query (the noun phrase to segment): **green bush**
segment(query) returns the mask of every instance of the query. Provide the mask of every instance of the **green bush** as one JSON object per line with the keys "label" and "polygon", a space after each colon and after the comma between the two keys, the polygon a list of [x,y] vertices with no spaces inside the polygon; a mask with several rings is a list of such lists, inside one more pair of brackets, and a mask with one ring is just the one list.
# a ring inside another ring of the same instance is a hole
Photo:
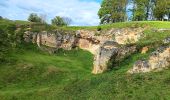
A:
{"label": "green bush", "polygon": [[3,62],[5,60],[6,56],[9,51],[10,46],[11,48],[10,41],[7,34],[1,29],[0,30],[0,62]]}
{"label": "green bush", "polygon": [[102,30],[101,26],[98,26],[97,29],[97,31],[101,31]]}
{"label": "green bush", "polygon": [[42,19],[35,13],[31,13],[28,18],[28,21],[33,22],[42,22]]}

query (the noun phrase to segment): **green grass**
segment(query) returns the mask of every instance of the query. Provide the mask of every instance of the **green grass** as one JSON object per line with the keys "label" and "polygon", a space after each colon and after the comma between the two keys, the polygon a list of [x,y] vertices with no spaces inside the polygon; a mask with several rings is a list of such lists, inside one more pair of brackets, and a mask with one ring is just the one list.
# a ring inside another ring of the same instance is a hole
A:
{"label": "green grass", "polygon": [[132,22],[122,22],[105,25],[97,26],[75,26],[63,27],[63,29],[76,30],[84,29],[93,30],[97,30],[98,27],[101,27],[102,30],[107,30],[113,28],[123,28],[130,27],[134,28],[139,27],[144,27],[157,28],[155,29],[160,28],[170,28],[170,22],[166,21],[141,21],[135,22],[136,21]]}
{"label": "green grass", "polygon": [[74,81],[77,80],[81,79],[87,75],[91,74],[92,67],[92,63],[93,55],[88,52],[82,50],[62,51],[62,50],[58,53],[54,55],[51,55],[33,48],[36,48],[31,46],[31,48],[23,48],[18,50],[10,56],[13,61],[13,63],[5,64],[1,64],[0,67],[0,74],[1,72],[0,79],[0,98],[9,99],[13,98],[13,94],[23,92],[27,93],[41,90],[46,89],[53,87],[56,88],[64,86],[69,83]]}
{"label": "green grass", "polygon": [[155,32],[151,30],[146,30],[144,33],[144,38],[140,39],[136,44],[141,47],[148,46],[152,47],[151,48],[153,47],[154,48],[160,47],[158,46],[163,45],[163,40],[168,37],[170,36],[170,31],[160,32]]}
{"label": "green grass", "polygon": [[[10,63],[6,63],[0,64],[0,100],[144,100],[142,99],[151,100],[170,100],[170,73],[169,69],[158,72],[154,72],[142,74],[137,74],[131,75],[126,73],[133,65],[136,61],[143,58],[147,59],[152,51],[153,51],[162,44],[162,40],[170,35],[170,31],[164,32],[155,32],[151,30],[145,30],[145,38],[141,39],[137,44],[140,48],[144,46],[150,46],[149,52],[145,54],[141,54],[140,50],[134,54],[120,62],[118,66],[112,70],[108,72],[99,75],[95,75],[91,74],[92,69],[93,65],[93,55],[86,51],[80,49],[68,51],[60,50],[55,54],[49,54],[45,52],[39,50],[36,46],[28,44],[19,47],[13,52],[8,55]],[[129,23],[117,23],[109,25],[104,25],[100,27],[103,29],[117,28],[132,27],[144,27],[149,25],[150,28],[170,28],[170,22],[131,22]],[[93,27],[64,27],[68,30],[87,29],[97,29],[97,25]],[[0,23],[0,27],[9,26],[7,25],[15,23],[6,21],[7,22]],[[17,21],[17,23],[24,24],[28,22]]]}
{"label": "green grass", "polygon": [[170,70],[165,70],[160,72],[141,74],[130,75],[126,73],[129,68],[131,68],[134,62],[139,59],[148,57],[151,51],[146,54],[142,54],[138,53],[134,54],[120,63],[118,69],[115,69],[109,72],[98,75],[93,75],[90,73],[92,68],[92,55],[85,51],[80,50],[64,51],[60,51],[58,54],[52,55],[45,53],[36,49],[31,50],[27,48],[23,48],[25,49],[21,49],[11,56],[13,60],[18,62],[10,64],[0,65],[0,96],[1,100],[62,100],[69,100],[67,99],[76,100],[87,100],[85,99],[94,100],[108,100],[113,99],[118,100],[122,100],[126,99],[131,100],[141,100],[145,99],[150,100],[158,100],[163,99],[168,100],[170,97]]}

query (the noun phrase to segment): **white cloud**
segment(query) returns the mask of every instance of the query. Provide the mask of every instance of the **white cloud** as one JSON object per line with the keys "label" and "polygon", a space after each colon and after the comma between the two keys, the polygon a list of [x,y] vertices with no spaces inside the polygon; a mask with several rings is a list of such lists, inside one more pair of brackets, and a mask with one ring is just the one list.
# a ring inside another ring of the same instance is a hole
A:
{"label": "white cloud", "polygon": [[73,0],[8,0],[5,2],[3,2],[7,5],[6,8],[0,6],[0,12],[5,12],[1,15],[11,19],[17,19],[26,20],[29,14],[33,12],[35,13],[42,14],[47,14],[49,20],[48,20],[50,23],[50,19],[55,17],[56,15],[59,16],[63,16],[70,17],[73,21],[74,22],[73,25],[98,25],[99,21],[97,14],[98,9],[99,11],[100,4],[96,2],[92,1],[91,2],[87,1]]}

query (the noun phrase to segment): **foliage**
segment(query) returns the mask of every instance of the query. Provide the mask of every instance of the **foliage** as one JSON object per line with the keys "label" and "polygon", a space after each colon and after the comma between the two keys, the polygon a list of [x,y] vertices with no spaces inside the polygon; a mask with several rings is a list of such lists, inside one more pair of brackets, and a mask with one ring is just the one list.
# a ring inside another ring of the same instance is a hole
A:
{"label": "foliage", "polygon": [[[162,44],[162,40],[170,35],[169,31],[165,32],[155,32],[151,30],[154,28],[170,28],[169,22],[148,22],[146,21],[144,22],[117,23],[107,25],[103,25],[94,27],[59,27],[64,29],[68,28],[68,30],[87,29],[96,30],[101,28],[101,31],[112,28],[137,27],[150,27],[150,29],[145,32],[145,38],[141,39],[136,45],[140,47],[149,45],[151,49],[145,54],[141,54],[140,50],[135,54],[132,55],[119,63],[118,67],[114,68],[112,71],[98,75],[92,75],[91,72],[93,64],[93,55],[86,51],[78,49],[79,50],[64,51],[66,50],[60,50],[55,54],[51,55],[45,52],[41,51],[34,45],[25,43],[20,45],[12,52],[8,52],[8,55],[3,56],[4,58],[9,57],[14,62],[6,63],[0,63],[0,99],[3,100],[68,100],[82,100],[86,99],[91,100],[108,100],[112,99],[121,100],[141,100],[145,99],[149,100],[162,99],[169,99],[170,90],[170,71],[166,70],[159,72],[154,72],[142,74],[137,74],[131,75],[126,73],[133,65],[136,61],[142,58],[148,58],[151,52],[155,50],[159,46]],[[16,28],[16,24],[20,25],[24,25],[31,24],[24,22],[20,21],[16,21],[2,20],[0,23],[0,44],[0,50],[8,51],[12,47],[11,43],[15,43],[16,37],[18,33],[15,32]],[[35,30],[38,26],[40,31],[44,26],[40,26],[36,24],[32,24]],[[5,53],[0,52],[1,55]],[[45,29],[48,27],[43,28]]]}
{"label": "foliage", "polygon": [[36,13],[31,13],[28,18],[28,21],[33,22],[40,22],[38,23],[42,22],[42,20]]}
{"label": "foliage", "polygon": [[101,7],[98,13],[99,17],[101,20],[101,24],[105,24],[109,23],[120,22],[126,21],[127,17],[126,16],[126,8],[127,0],[103,0],[103,3],[102,1]]}
{"label": "foliage", "polygon": [[0,62],[1,64],[4,60],[4,59],[9,51],[10,45],[9,39],[8,38],[8,34],[4,34],[6,33],[1,29],[0,30]]}
{"label": "foliage", "polygon": [[133,12],[133,20],[138,21],[140,21],[147,20],[148,16],[147,13],[148,15],[148,10],[145,9],[149,9],[148,5],[149,7],[149,1],[151,0],[134,0],[134,4],[133,7],[134,5]]}
{"label": "foliage", "polygon": [[[154,12],[155,17],[159,20],[163,20],[165,15],[168,15],[169,17],[170,13],[170,0],[157,0],[156,3],[156,4]],[[169,20],[170,20],[170,19],[169,18]]]}
{"label": "foliage", "polygon": [[126,22],[127,20],[127,16],[130,17],[129,13],[130,15],[131,13],[131,18],[128,19],[131,19],[133,21],[139,21],[156,20],[164,20],[165,16],[167,17],[166,20],[170,20],[170,0],[103,0],[101,7],[98,12],[98,15],[100,19],[100,23],[103,24],[113,23],[118,22]]}
{"label": "foliage", "polygon": [[5,61],[7,59],[5,58],[9,58],[7,56],[10,51],[11,49],[12,51],[12,48],[15,44],[15,32],[14,32],[16,28],[14,24],[2,24],[1,22],[0,27],[0,61],[1,63]]}
{"label": "foliage", "polygon": [[51,20],[52,24],[52,25],[59,26],[67,26],[71,23],[71,19],[67,17],[63,17],[57,16],[55,18]]}

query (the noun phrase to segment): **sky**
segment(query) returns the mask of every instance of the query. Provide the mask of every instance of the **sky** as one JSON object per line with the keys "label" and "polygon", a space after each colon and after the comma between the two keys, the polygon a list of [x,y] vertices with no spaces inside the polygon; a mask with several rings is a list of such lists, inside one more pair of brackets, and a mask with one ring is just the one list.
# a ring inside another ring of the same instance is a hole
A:
{"label": "sky", "polygon": [[99,19],[97,13],[100,7],[102,0],[0,0],[0,16],[13,20],[27,20],[28,17],[30,13],[36,13],[40,15],[46,15],[47,17],[47,22],[50,23],[50,20],[56,16],[59,16],[68,17],[72,19],[72,24],[70,25],[77,26],[91,26],[98,25],[100,20]]}

